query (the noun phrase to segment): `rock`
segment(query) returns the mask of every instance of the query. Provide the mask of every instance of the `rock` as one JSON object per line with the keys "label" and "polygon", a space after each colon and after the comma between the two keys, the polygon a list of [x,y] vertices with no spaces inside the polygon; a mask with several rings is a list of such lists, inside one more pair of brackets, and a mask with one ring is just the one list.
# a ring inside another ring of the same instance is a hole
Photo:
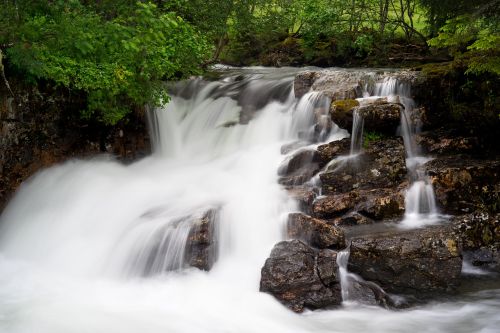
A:
{"label": "rock", "polygon": [[393,299],[378,286],[375,283],[367,281],[352,279],[350,279],[349,285],[347,288],[348,298],[349,300],[358,302],[363,304],[375,306],[380,306],[386,308],[395,308],[400,306]]}
{"label": "rock", "polygon": [[500,244],[500,214],[491,214],[479,211],[471,214],[455,217],[453,222],[456,234],[460,237],[463,244],[464,249],[469,250],[476,250],[483,247],[492,246],[495,244]]}
{"label": "rock", "polygon": [[337,141],[333,141],[329,143],[318,146],[317,151],[319,160],[323,166],[333,159],[339,156],[348,155],[350,151],[350,138],[346,138]]}
{"label": "rock", "polygon": [[391,188],[389,189],[377,189],[373,190],[359,191],[359,197],[364,199],[356,206],[356,210],[363,215],[373,220],[379,220],[379,221],[388,219],[402,217],[405,211],[405,200],[406,184],[396,189]]}
{"label": "rock", "polygon": [[316,250],[297,240],[279,242],[275,245],[264,265],[261,272],[260,291],[268,293],[272,295],[289,308],[296,312],[302,312],[305,308],[316,309],[340,305],[342,300],[338,267],[336,263],[336,252],[329,250]]}
{"label": "rock", "polygon": [[209,271],[217,259],[218,255],[218,237],[217,233],[218,223],[219,207],[206,210],[201,216],[195,216],[192,221],[192,226],[187,239],[186,248],[185,260],[188,265],[203,270]]}
{"label": "rock", "polygon": [[309,188],[303,187],[292,187],[287,189],[290,196],[297,201],[299,205],[299,209],[303,212],[307,214],[311,214],[312,212],[311,208],[315,198],[316,198],[317,194],[314,190]]}
{"label": "rock", "polygon": [[294,213],[289,214],[287,226],[288,237],[301,240],[314,247],[321,249],[327,248],[334,249],[340,249],[345,248],[345,238],[343,230],[337,227],[328,224],[326,221],[314,218],[301,213]]}
{"label": "rock", "polygon": [[346,226],[365,225],[374,223],[375,221],[363,215],[358,213],[358,212],[353,211],[332,220],[332,223],[337,226]]}
{"label": "rock", "polygon": [[455,155],[446,157],[437,158],[425,164],[423,168],[428,174],[435,191],[436,198],[439,205],[443,210],[449,213],[465,213],[475,211],[479,209],[489,211],[493,213],[500,212],[500,160],[480,160],[461,155]]}
{"label": "rock", "polygon": [[350,100],[343,101],[336,101],[332,102],[330,112],[332,120],[335,123],[340,127],[352,132],[353,116],[353,112],[358,112],[364,119],[364,131],[372,131],[389,135],[394,135],[400,123],[400,115],[404,110],[404,106],[398,103],[392,103],[380,101],[375,101],[369,104],[359,106],[359,102]]}
{"label": "rock", "polygon": [[286,144],[283,145],[280,150],[281,154],[284,155],[291,153],[293,151],[297,150],[306,146],[310,144],[309,143],[304,141],[297,141],[293,142]]}
{"label": "rock", "polygon": [[459,284],[462,264],[462,253],[460,241],[453,233],[449,226],[437,226],[424,229],[420,229],[395,233],[390,233],[365,236],[351,240],[348,270],[358,274],[366,280],[374,282],[390,293],[400,293],[412,295],[418,297],[429,295],[436,292],[449,292],[455,290]]}
{"label": "rock", "polygon": [[322,193],[326,195],[333,194],[343,193],[358,189],[362,189],[366,190],[370,189],[389,188],[397,189],[406,179],[406,171],[405,151],[403,143],[400,138],[389,139],[369,142],[367,147],[358,157],[340,161],[332,165],[324,172],[319,175],[322,183]]}
{"label": "rock", "polygon": [[342,193],[334,195],[325,196],[318,199],[314,202],[312,210],[315,217],[322,218],[330,218],[337,217],[345,213],[354,208],[360,199],[358,191],[352,191],[347,193]]}
{"label": "rock", "polygon": [[373,131],[395,136],[396,130],[400,124],[400,114],[404,111],[404,107],[402,104],[394,103],[374,103],[358,107],[357,110],[364,119],[364,127],[366,131]]}
{"label": "rock", "polygon": [[301,73],[297,74],[294,80],[294,93],[296,98],[300,98],[308,92],[311,88],[315,80],[319,77],[319,73],[318,72],[310,71],[306,71]]}
{"label": "rock", "polygon": [[496,244],[495,246],[491,247],[482,247],[475,250],[464,251],[464,259],[471,263],[472,265],[480,268],[495,272],[500,273],[500,244]]}
{"label": "rock", "polygon": [[351,132],[352,128],[353,120],[353,110],[360,105],[357,100],[349,99],[344,100],[336,100],[332,102],[330,109],[330,114],[332,121],[340,127],[345,129]]}
{"label": "rock", "polygon": [[[405,209],[405,194],[406,188],[406,184],[397,188],[366,190],[359,190],[355,189],[349,192],[325,196],[318,199],[314,202],[312,210],[315,217],[329,219],[343,217],[343,220],[336,220],[336,223],[342,225],[360,222],[362,224],[394,218],[403,216]],[[354,212],[360,213],[363,217],[351,215]],[[348,212],[351,214],[343,215]]]}
{"label": "rock", "polygon": [[482,149],[481,148],[478,137],[472,136],[462,136],[451,130],[439,129],[441,130],[435,130],[431,132],[427,132],[416,135],[416,144],[427,154],[441,155],[458,154],[467,154],[474,153]]}
{"label": "rock", "polygon": [[278,169],[278,174],[283,177],[278,180],[280,184],[289,186],[294,185],[300,185],[306,182],[314,176],[321,168],[319,157],[316,151],[314,150],[303,149],[295,153],[284,161]]}

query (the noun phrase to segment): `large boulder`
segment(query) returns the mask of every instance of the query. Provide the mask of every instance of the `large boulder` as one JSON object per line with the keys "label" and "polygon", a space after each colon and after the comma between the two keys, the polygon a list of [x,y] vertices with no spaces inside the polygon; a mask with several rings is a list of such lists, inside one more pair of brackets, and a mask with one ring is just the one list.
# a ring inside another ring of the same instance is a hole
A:
{"label": "large boulder", "polygon": [[[330,219],[344,216],[352,221],[353,211],[358,213],[371,220],[382,220],[400,217],[404,214],[404,210],[405,192],[406,186],[401,186],[395,189],[391,188],[386,189],[360,190],[356,189],[346,193],[342,193],[320,197],[314,202],[312,210],[315,217]],[[347,220],[340,223],[343,224],[350,224]],[[363,218],[360,224],[365,224],[366,222]],[[344,213],[350,212],[349,215]]]}
{"label": "large boulder", "polygon": [[287,229],[288,237],[301,240],[314,247],[322,249],[324,248],[337,249],[345,248],[345,236],[343,230],[338,227],[330,225],[326,221],[308,216],[301,213],[291,213],[288,218]]}
{"label": "large boulder", "polygon": [[358,112],[360,116],[364,118],[364,131],[372,131],[389,135],[394,135],[400,123],[400,115],[404,110],[404,106],[398,103],[390,103],[384,100],[380,100],[360,106],[358,101],[354,100],[339,100],[332,102],[330,112],[332,120],[339,126],[351,132],[353,123],[353,113]]}
{"label": "large boulder", "polygon": [[459,286],[462,264],[462,252],[460,240],[453,234],[451,226],[436,226],[427,228],[408,231],[384,233],[351,239],[350,254],[348,270],[358,274],[366,280],[375,282],[388,292],[407,294],[419,297],[438,292],[449,292],[454,290]]}
{"label": "large boulder", "polygon": [[437,158],[425,164],[423,168],[428,174],[433,185],[439,206],[445,211],[451,213],[470,213],[479,209],[486,210],[493,213],[500,212],[500,160],[481,160],[459,155]]}
{"label": "large boulder", "polygon": [[406,179],[407,174],[405,156],[405,150],[401,138],[371,141],[360,155],[355,158],[344,160],[340,160],[336,163],[331,164],[326,171],[320,174],[320,178],[322,183],[322,193],[326,195],[331,194],[343,193],[358,189],[363,189],[396,188],[402,184]]}
{"label": "large boulder", "polygon": [[317,250],[310,247],[298,240],[280,242],[275,245],[264,265],[261,272],[260,291],[271,294],[281,302],[295,312],[302,312],[305,308],[316,309],[340,305],[342,300],[339,274],[336,262],[336,252],[327,249]]}
{"label": "large boulder", "polygon": [[315,190],[311,188],[300,186],[296,186],[298,187],[293,187],[287,188],[288,193],[291,198],[295,199],[298,204],[300,211],[301,211],[307,214],[311,214],[312,210],[312,205],[314,201],[317,196],[317,194]]}

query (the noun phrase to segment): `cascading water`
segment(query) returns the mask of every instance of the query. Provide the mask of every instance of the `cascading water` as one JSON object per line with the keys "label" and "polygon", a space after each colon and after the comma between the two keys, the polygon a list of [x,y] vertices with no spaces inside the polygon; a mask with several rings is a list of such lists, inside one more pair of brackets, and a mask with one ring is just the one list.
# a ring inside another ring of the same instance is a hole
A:
{"label": "cascading water", "polygon": [[[329,311],[310,312],[300,316],[289,311],[270,296],[258,292],[260,269],[272,246],[282,238],[282,217],[297,208],[278,184],[276,171],[283,158],[279,150],[283,144],[303,139],[301,134],[308,133],[307,139],[313,143],[331,139],[338,135],[334,126],[311,130],[313,122],[303,114],[305,108],[315,109],[323,116],[321,97],[310,94],[297,102],[291,90],[294,70],[286,70],[228,76],[221,81],[208,83],[199,80],[171,89],[175,95],[165,110],[155,110],[150,113],[151,138],[154,144],[154,155],[126,167],[106,157],[73,161],[42,171],[23,185],[0,218],[0,332],[18,333],[31,332],[52,333],[65,332],[343,332],[450,331],[461,332],[493,330],[499,326],[498,312],[500,292],[496,291],[496,301],[485,302],[481,294],[462,301],[430,305],[416,310],[393,312],[375,307],[359,307]],[[186,243],[195,241],[191,232],[195,223],[206,223],[213,220],[217,260],[209,273],[188,267]]]}

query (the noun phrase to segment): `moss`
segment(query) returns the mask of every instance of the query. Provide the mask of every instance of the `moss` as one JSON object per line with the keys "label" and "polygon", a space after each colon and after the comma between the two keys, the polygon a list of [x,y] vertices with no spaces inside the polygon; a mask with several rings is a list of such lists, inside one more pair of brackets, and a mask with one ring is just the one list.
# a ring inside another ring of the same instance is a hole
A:
{"label": "moss", "polygon": [[368,148],[369,144],[372,142],[381,140],[385,137],[382,133],[376,132],[364,132],[363,146],[365,149]]}
{"label": "moss", "polygon": [[447,62],[443,63],[434,63],[426,64],[422,66],[422,71],[425,76],[432,78],[439,78],[447,76],[454,72],[455,70],[453,62]]}
{"label": "moss", "polygon": [[335,112],[345,113],[351,110],[355,107],[360,105],[358,101],[356,100],[351,99],[347,99],[345,100],[337,100],[332,102],[331,106],[331,110]]}

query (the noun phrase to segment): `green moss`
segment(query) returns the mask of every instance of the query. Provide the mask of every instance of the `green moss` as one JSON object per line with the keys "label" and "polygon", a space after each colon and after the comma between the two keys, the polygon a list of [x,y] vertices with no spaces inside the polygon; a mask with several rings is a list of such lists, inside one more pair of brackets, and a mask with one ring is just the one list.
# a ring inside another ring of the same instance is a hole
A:
{"label": "green moss", "polygon": [[385,137],[383,134],[376,132],[364,132],[363,145],[364,149],[368,148],[368,147],[371,142],[378,141],[384,138]]}
{"label": "green moss", "polygon": [[355,107],[360,105],[358,101],[356,100],[351,99],[347,99],[345,100],[337,100],[332,102],[331,106],[331,110],[335,112],[345,113],[351,110]]}
{"label": "green moss", "polygon": [[447,62],[443,63],[434,63],[426,64],[422,66],[422,71],[424,75],[431,78],[436,77],[440,78],[448,75],[453,72],[454,72],[454,69],[453,62]]}

